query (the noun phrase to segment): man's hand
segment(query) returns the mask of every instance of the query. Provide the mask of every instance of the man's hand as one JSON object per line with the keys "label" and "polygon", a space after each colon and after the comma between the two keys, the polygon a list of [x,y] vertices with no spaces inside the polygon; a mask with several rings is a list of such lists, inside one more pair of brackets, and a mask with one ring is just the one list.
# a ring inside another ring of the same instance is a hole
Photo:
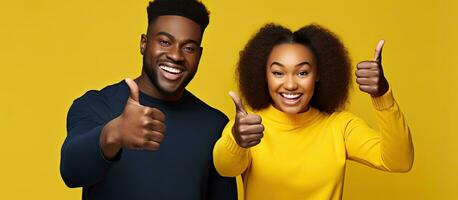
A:
{"label": "man's hand", "polygon": [[248,114],[245,109],[240,98],[233,92],[230,92],[229,94],[234,102],[236,109],[236,115],[235,122],[232,128],[232,133],[238,145],[243,148],[247,148],[252,147],[260,143],[261,139],[263,136],[264,126],[261,124],[262,120],[259,115],[252,114]]}
{"label": "man's hand", "polygon": [[141,150],[158,150],[163,139],[165,130],[164,118],[164,114],[158,109],[140,105],[139,100],[139,90],[137,85],[132,79],[127,79],[125,80],[129,87],[130,91],[130,95],[121,115],[107,123],[103,129],[100,137],[100,141],[103,153],[109,159],[114,157],[119,151],[122,148]]}
{"label": "man's hand", "polygon": [[356,81],[359,85],[360,90],[369,94],[373,97],[377,97],[381,96],[387,92],[389,88],[389,85],[383,73],[382,64],[382,49],[384,44],[384,40],[380,40],[376,47],[375,51],[374,60],[370,61],[364,61],[357,64],[356,77]]}

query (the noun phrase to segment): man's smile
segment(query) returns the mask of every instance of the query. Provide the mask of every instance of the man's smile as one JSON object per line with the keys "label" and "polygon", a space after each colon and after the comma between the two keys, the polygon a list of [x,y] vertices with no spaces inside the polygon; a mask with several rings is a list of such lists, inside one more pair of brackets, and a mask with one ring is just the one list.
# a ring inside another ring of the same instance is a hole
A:
{"label": "man's smile", "polygon": [[161,75],[168,80],[173,81],[175,81],[179,79],[183,76],[185,70],[180,66],[167,62],[162,62],[158,64],[158,66],[161,70]]}

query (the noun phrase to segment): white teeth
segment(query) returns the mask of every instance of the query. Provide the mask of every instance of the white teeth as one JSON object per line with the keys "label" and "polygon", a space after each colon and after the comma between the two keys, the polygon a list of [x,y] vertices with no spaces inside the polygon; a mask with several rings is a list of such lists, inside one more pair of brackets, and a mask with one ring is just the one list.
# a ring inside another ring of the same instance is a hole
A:
{"label": "white teeth", "polygon": [[182,70],[175,68],[170,67],[163,65],[158,66],[163,70],[170,73],[177,74],[178,74],[182,72]]}
{"label": "white teeth", "polygon": [[281,93],[282,97],[284,97],[288,99],[294,99],[298,98],[301,94],[293,94]]}

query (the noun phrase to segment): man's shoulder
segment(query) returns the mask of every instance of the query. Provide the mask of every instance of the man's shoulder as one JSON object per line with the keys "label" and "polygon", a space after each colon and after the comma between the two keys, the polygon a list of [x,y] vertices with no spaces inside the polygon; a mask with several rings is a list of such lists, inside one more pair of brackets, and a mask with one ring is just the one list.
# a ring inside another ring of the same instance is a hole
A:
{"label": "man's shoulder", "polygon": [[80,97],[74,100],[68,112],[68,116],[67,118],[69,126],[83,119],[90,119],[99,123],[103,123],[117,115],[121,112],[124,104],[122,99],[128,99],[128,89],[124,82],[120,82],[107,86],[100,90],[92,90],[88,91]]}
{"label": "man's shoulder", "polygon": [[111,85],[109,85],[100,90],[90,90],[88,91],[83,95],[75,100],[75,102],[99,103],[105,103],[113,101],[121,101],[125,100],[128,95],[128,89],[126,84],[123,80],[119,82]]}
{"label": "man's shoulder", "polygon": [[129,94],[128,88],[125,82],[123,81],[107,86],[100,90],[92,90],[88,91],[83,95],[79,98],[75,99],[69,111],[69,115],[72,114],[79,114],[83,113],[87,115],[90,114],[90,115],[107,116],[111,117],[115,113],[119,112],[122,108]]}

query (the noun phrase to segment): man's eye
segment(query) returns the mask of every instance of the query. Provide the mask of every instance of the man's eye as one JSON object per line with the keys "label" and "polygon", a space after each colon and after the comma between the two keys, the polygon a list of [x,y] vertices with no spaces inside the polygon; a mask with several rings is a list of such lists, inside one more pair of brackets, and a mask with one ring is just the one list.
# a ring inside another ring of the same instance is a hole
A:
{"label": "man's eye", "polygon": [[170,42],[169,42],[165,40],[159,40],[159,43],[160,45],[165,47],[170,46]]}
{"label": "man's eye", "polygon": [[184,50],[189,53],[194,53],[196,49],[193,47],[184,47]]}

